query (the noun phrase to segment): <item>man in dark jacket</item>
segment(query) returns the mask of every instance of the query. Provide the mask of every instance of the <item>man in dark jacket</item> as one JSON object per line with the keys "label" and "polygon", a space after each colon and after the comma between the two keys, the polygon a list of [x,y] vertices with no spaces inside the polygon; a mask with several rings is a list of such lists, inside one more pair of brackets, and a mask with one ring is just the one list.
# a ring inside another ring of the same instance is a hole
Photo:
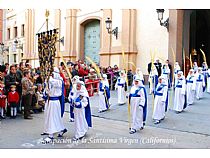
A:
{"label": "man in dark jacket", "polygon": [[[16,71],[15,65],[11,65],[10,68],[10,73],[6,76],[5,77],[5,85],[6,93],[8,93],[10,89],[11,84],[12,85],[15,85],[17,87],[17,91],[19,95],[20,96],[21,96],[22,88],[21,81],[21,77]],[[10,110],[8,107],[7,111],[7,115],[10,115]],[[19,110],[19,107],[18,108]]]}

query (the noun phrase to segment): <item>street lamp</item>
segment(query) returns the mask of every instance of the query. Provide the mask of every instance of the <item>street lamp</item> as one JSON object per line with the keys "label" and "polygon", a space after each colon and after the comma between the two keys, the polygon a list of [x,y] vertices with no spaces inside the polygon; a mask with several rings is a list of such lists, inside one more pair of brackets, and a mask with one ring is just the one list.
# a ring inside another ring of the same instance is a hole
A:
{"label": "street lamp", "polygon": [[14,41],[14,42],[16,49],[21,49],[23,52],[23,43],[22,45],[20,40],[19,42],[16,38]]}
{"label": "street lamp", "polygon": [[163,22],[162,23],[163,17],[164,9],[156,9],[158,16],[158,20],[160,21],[160,25],[166,27],[168,31],[169,25],[169,18],[168,18]]}
{"label": "street lamp", "polygon": [[106,21],[105,20],[106,26],[106,28],[109,34],[113,34],[116,38],[117,40],[118,36],[118,27],[114,28],[116,29],[111,30],[112,28],[112,20],[108,17]]}

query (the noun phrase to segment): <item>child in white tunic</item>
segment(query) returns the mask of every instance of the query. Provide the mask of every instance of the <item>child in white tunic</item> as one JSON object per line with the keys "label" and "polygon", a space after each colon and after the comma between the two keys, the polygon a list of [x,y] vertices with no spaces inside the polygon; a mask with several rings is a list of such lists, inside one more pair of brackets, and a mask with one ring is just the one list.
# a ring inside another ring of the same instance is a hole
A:
{"label": "child in white tunic", "polygon": [[207,76],[207,93],[210,93],[210,69],[208,69]]}
{"label": "child in white tunic", "polygon": [[174,68],[174,83],[173,83],[175,87],[175,85],[176,81],[178,72],[181,70],[181,69],[178,62],[176,62]]}
{"label": "child in white tunic", "polygon": [[125,95],[126,80],[125,72],[122,70],[120,73],[120,78],[119,76],[115,85],[115,89],[119,90],[117,91],[118,93],[117,92],[118,96],[118,104],[122,105],[125,104],[126,101],[125,98],[126,93]]}
{"label": "child in white tunic", "polygon": [[108,110],[108,109],[110,105],[109,101],[110,99],[110,95],[109,84],[107,79],[107,75],[105,74],[103,74],[103,78],[100,82],[99,87],[99,110],[98,112],[100,113],[105,111]]}
{"label": "child in white tunic", "polygon": [[45,134],[49,134],[49,137],[45,138],[43,142],[44,143],[49,143],[54,138],[54,134],[59,132],[58,137],[62,137],[65,132],[66,134],[67,130],[63,124],[61,114],[61,105],[59,99],[63,92],[62,91],[62,85],[63,80],[60,76],[59,71],[59,69],[55,67],[54,69],[53,76],[54,77],[50,77],[49,82],[49,89],[45,91],[48,94],[49,98],[45,105],[45,128],[44,132]]}
{"label": "child in white tunic", "polygon": [[186,88],[185,90],[186,86],[185,79],[183,75],[183,72],[181,71],[179,71],[177,75],[177,80],[175,84],[175,89],[174,104],[174,108],[173,108],[176,113],[180,113],[184,110],[183,109],[187,108],[184,106],[186,106],[185,101],[185,92]]}
{"label": "child in white tunic", "polygon": [[73,101],[74,107],[75,131],[75,135],[74,140],[77,140],[83,138],[87,132],[89,127],[92,127],[91,118],[91,112],[90,107],[89,96],[84,84],[84,82],[80,81],[77,82],[75,97]]}
{"label": "child in white tunic", "polygon": [[154,105],[154,109],[152,118],[154,119],[154,124],[156,124],[161,123],[159,122],[165,118],[165,113],[167,98],[168,92],[167,94],[168,90],[168,86],[166,84],[165,85],[163,80],[166,78],[164,76],[160,76],[159,78],[159,82],[156,89],[154,94],[155,96]]}
{"label": "child in white tunic", "polygon": [[144,112],[144,108],[146,101],[145,90],[144,86],[143,86],[140,78],[138,77],[136,77],[134,82],[134,86],[132,86],[129,97],[129,99],[131,110],[131,119],[132,117],[130,133],[131,134],[135,133],[138,129],[142,130],[144,125],[143,122]]}
{"label": "child in white tunic", "polygon": [[169,88],[169,85],[172,83],[168,82],[171,80],[169,80],[170,74],[170,70],[168,65],[166,64],[164,65],[163,66],[162,75],[164,78],[166,84]]}
{"label": "child in white tunic", "polygon": [[187,105],[192,105],[194,101],[195,93],[196,83],[196,79],[194,75],[194,70],[192,69],[191,68],[186,79],[186,89]]}
{"label": "child in white tunic", "polygon": [[141,68],[137,68],[136,71],[136,73],[133,77],[133,84],[134,86],[134,81],[136,77],[139,77],[143,85],[144,85],[144,79],[143,74],[140,69]]}
{"label": "child in white tunic", "polygon": [[205,83],[204,76],[202,73],[202,68],[200,67],[199,66],[198,71],[196,78],[196,97],[198,100],[202,98],[203,96],[203,88],[205,87]]}
{"label": "child in white tunic", "polygon": [[72,86],[70,87],[70,91],[68,99],[69,100],[70,108],[70,122],[74,122],[74,115],[73,111],[74,109],[73,105],[73,101],[76,90],[76,84],[79,80],[79,76],[74,76],[72,80]]}

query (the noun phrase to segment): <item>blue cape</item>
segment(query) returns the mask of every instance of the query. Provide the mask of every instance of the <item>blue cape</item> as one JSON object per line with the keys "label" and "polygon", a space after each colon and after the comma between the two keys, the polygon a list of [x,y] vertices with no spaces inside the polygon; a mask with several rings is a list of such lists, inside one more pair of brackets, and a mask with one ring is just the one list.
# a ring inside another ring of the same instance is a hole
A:
{"label": "blue cape", "polygon": [[64,81],[62,81],[62,94],[59,98],[60,103],[61,107],[61,116],[62,118],[65,110],[65,103],[64,90]]}
{"label": "blue cape", "polygon": [[90,103],[89,99],[87,96],[88,104],[85,108],[85,116],[87,123],[89,127],[93,127],[92,126],[91,114]]}

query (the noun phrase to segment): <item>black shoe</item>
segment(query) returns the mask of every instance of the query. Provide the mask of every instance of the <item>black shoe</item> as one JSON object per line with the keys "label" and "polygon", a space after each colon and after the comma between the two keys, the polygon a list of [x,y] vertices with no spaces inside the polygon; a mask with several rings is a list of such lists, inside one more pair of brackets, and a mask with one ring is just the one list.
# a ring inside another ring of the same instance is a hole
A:
{"label": "black shoe", "polygon": [[4,116],[0,116],[1,119],[5,119],[5,117]]}
{"label": "black shoe", "polygon": [[137,132],[135,131],[137,130],[133,129],[128,133],[133,134]]}
{"label": "black shoe", "polygon": [[141,127],[140,130],[143,130],[144,128],[145,127]]}
{"label": "black shoe", "polygon": [[30,120],[34,118],[30,117],[24,117],[24,119],[30,119]]}
{"label": "black shoe", "polygon": [[63,137],[63,136],[67,131],[66,127],[65,129],[61,131],[62,133],[61,134],[59,133],[57,137]]}
{"label": "black shoe", "polygon": [[157,120],[153,123],[155,124],[159,124],[160,122],[161,121]]}
{"label": "black shoe", "polygon": [[161,121],[165,119],[165,118],[164,116],[161,120]]}
{"label": "black shoe", "polygon": [[50,134],[44,132],[39,135],[45,136],[43,135],[48,135]]}

